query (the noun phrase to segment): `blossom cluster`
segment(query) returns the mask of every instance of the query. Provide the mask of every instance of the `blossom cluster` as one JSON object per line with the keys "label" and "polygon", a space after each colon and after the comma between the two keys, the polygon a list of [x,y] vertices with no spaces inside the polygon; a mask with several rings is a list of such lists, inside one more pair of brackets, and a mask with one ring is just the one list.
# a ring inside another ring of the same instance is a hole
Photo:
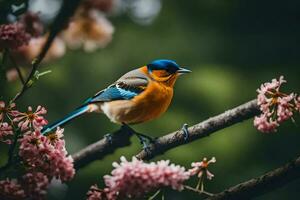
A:
{"label": "blossom cluster", "polygon": [[132,198],[137,199],[141,198],[148,193],[164,187],[168,187],[180,191],[184,189],[184,182],[193,176],[197,174],[200,181],[195,189],[198,190],[200,182],[203,190],[204,175],[210,180],[215,176],[210,172],[208,170],[208,166],[212,163],[216,162],[215,158],[208,160],[205,158],[200,162],[193,162],[191,169],[187,170],[179,165],[171,164],[169,160],[163,160],[156,162],[146,163],[134,157],[133,156],[132,161],[127,161],[122,155],[120,164],[115,162],[113,164],[114,169],[112,170],[111,175],[104,176],[104,180],[106,187],[103,189],[99,189],[97,185],[92,185],[87,194],[87,200],[105,200],[128,199]]}
{"label": "blossom cluster", "polygon": [[64,140],[61,140],[63,129],[58,129],[55,133],[51,133],[47,136],[42,135],[39,131],[25,133],[23,138],[19,139],[20,145],[19,154],[22,159],[30,171],[32,170],[34,171],[38,170],[44,173],[49,177],[55,177],[63,181],[67,181],[73,178],[75,171],[73,165],[73,160],[71,156],[67,156],[67,152],[65,148]]}
{"label": "blossom cluster", "polygon": [[19,200],[29,198],[33,200],[38,200],[43,199],[46,194],[46,191],[49,184],[49,180],[47,176],[42,173],[38,172],[39,173],[33,173],[29,172],[24,175],[17,180],[18,179],[8,179],[0,181],[0,195],[1,199],[14,200]]}
{"label": "blossom cluster", "polygon": [[112,25],[103,14],[94,9],[92,9],[87,12],[79,12],[75,15],[74,20],[70,23],[68,28],[62,33],[62,37],[70,49],[74,49],[83,48],[83,50],[89,52],[94,51],[99,48],[103,48],[106,47],[108,43],[112,40],[112,35],[114,31],[114,27]]}
{"label": "blossom cluster", "polygon": [[25,192],[21,185],[15,179],[9,180],[11,179],[7,179],[5,180],[1,180],[0,183],[0,195],[1,199],[13,199],[11,200],[23,199],[26,197]]}
{"label": "blossom cluster", "polygon": [[30,106],[26,112],[21,112],[17,110],[15,104],[6,105],[4,101],[0,101],[0,141],[11,145],[13,139],[19,148],[17,155],[12,156],[17,156],[25,170],[24,174],[18,177],[10,178],[0,181],[0,199],[44,199],[47,192],[47,188],[52,178],[56,178],[64,182],[71,180],[74,176],[75,172],[72,157],[68,155],[65,146],[65,142],[63,138],[63,129],[58,128],[57,130],[46,135],[42,135],[40,131],[48,122],[43,116],[48,112],[44,107],[39,106],[34,110]]}
{"label": "blossom cluster", "polygon": [[149,192],[153,191],[162,187],[170,187],[175,190],[180,190],[184,189],[183,184],[190,176],[189,172],[185,170],[185,168],[178,165],[172,164],[168,161],[164,161],[164,160],[156,162],[146,163],[134,157],[133,156],[132,161],[127,161],[125,157],[121,157],[121,162],[119,163],[114,162],[113,165],[114,169],[111,173],[111,175],[104,176],[104,180],[106,188],[102,190],[98,189],[96,186],[92,186],[88,194],[88,200],[99,199],[107,199],[111,200],[116,199],[137,198]]}
{"label": "blossom cluster", "polygon": [[3,142],[7,144],[11,144],[12,141],[11,138],[13,135],[13,128],[11,124],[6,122],[6,118],[11,119],[13,116],[15,105],[15,104],[11,103],[13,104],[6,105],[4,101],[0,101],[0,142]]}
{"label": "blossom cluster", "polygon": [[205,174],[207,179],[211,180],[214,176],[208,169],[209,164],[213,163],[217,162],[216,161],[215,157],[214,157],[209,160],[206,159],[208,158],[202,158],[204,159],[200,162],[193,162],[191,165],[193,168],[189,170],[190,175],[193,176],[197,174],[198,178],[200,178],[201,179],[204,175]]}
{"label": "blossom cluster", "polygon": [[9,49],[16,49],[21,46],[28,44],[30,37],[30,36],[25,30],[23,26],[19,23],[14,23],[12,24],[6,24],[0,25],[0,50]]}
{"label": "blossom cluster", "polygon": [[287,94],[280,91],[281,85],[287,82],[282,75],[278,80],[274,79],[270,82],[265,83],[261,85],[259,89],[257,89],[258,94],[257,98],[257,102],[259,106],[262,113],[260,116],[255,117],[254,121],[254,125],[259,131],[267,133],[270,132],[275,132],[281,123],[291,118],[295,112],[300,112],[300,98],[297,94],[293,93]]}

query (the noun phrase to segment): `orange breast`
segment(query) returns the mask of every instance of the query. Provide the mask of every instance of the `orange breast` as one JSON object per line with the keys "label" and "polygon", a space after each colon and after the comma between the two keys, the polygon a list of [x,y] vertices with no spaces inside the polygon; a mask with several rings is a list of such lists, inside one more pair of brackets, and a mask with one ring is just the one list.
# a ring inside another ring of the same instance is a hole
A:
{"label": "orange breast", "polygon": [[166,86],[161,83],[155,82],[150,82],[146,90],[139,95],[130,100],[119,100],[105,103],[101,105],[101,109],[110,119],[112,121],[116,123],[121,123],[132,124],[141,123],[156,118],[165,112],[169,106],[171,102],[173,95],[173,88]]}
{"label": "orange breast", "polygon": [[161,83],[155,82],[150,82],[147,88],[142,94],[135,97],[132,101],[134,105],[132,110],[130,113],[130,118],[132,118],[134,124],[135,123],[144,122],[158,117],[166,111],[170,104],[173,96],[173,89],[172,87],[168,87]]}

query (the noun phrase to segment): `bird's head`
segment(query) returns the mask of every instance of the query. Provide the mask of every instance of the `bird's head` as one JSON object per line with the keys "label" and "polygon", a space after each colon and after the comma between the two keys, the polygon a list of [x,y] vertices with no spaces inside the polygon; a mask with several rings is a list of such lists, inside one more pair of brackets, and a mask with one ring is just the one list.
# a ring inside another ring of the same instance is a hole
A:
{"label": "bird's head", "polygon": [[191,71],[182,67],[179,66],[175,61],[171,60],[163,59],[159,59],[161,60],[155,60],[146,66],[147,67],[147,71],[150,77],[156,81],[165,83],[166,84],[170,86],[173,86],[178,76],[183,74],[190,73]]}

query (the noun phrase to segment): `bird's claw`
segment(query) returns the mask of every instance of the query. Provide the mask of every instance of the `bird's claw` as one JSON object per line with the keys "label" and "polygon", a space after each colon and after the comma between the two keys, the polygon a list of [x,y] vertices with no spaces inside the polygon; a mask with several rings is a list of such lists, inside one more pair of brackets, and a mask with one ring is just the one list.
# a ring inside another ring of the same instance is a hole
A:
{"label": "bird's claw", "polygon": [[155,143],[156,139],[157,138],[153,138],[149,136],[139,133],[134,130],[129,126],[125,123],[122,123],[122,127],[121,128],[132,133],[136,135],[140,141],[140,142],[142,145],[143,150],[145,150],[148,154],[150,151],[150,146],[149,148],[150,144],[151,144]]}
{"label": "bird's claw", "polygon": [[123,123],[121,127],[121,129],[127,132],[134,133],[135,132],[131,127],[124,123]]}
{"label": "bird's claw", "polygon": [[147,154],[150,153],[150,149],[149,144],[143,141],[140,141],[142,145],[142,148]]}
{"label": "bird's claw", "polygon": [[188,124],[186,123],[185,123],[182,128],[181,130],[183,131],[183,135],[185,142],[189,137]]}
{"label": "bird's claw", "polygon": [[104,137],[111,145],[112,143],[112,134],[108,133],[109,134],[105,134]]}
{"label": "bird's claw", "polygon": [[140,142],[142,145],[143,150],[147,152],[145,153],[150,153],[150,144],[153,144],[155,141],[156,140],[148,136],[138,133],[136,133],[137,136],[140,141]]}

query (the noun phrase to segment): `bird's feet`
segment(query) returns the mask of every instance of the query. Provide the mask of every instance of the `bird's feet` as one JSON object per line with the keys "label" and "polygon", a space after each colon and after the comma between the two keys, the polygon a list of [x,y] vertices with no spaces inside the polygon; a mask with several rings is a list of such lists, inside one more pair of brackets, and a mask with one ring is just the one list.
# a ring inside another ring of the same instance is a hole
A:
{"label": "bird's feet", "polygon": [[125,131],[129,133],[135,134],[135,130],[133,129],[128,125],[124,123],[122,123],[121,130]]}
{"label": "bird's feet", "polygon": [[147,152],[145,153],[150,153],[150,145],[154,143],[155,143],[155,139],[153,139],[153,138],[143,134],[135,132],[135,134],[138,138],[140,141],[140,142],[142,145],[143,150]]}
{"label": "bird's feet", "polygon": [[109,134],[105,134],[104,137],[111,145],[112,143],[112,134],[108,133]]}
{"label": "bird's feet", "polygon": [[144,134],[139,133],[134,130],[126,124],[123,123],[122,128],[123,129],[127,130],[125,131],[129,131],[131,132],[137,136],[139,140],[142,145],[143,150],[144,150],[148,153],[150,150],[150,144],[151,144],[155,143],[155,139],[151,137]]}
{"label": "bird's feet", "polygon": [[188,124],[185,123],[182,128],[181,130],[183,131],[184,140],[186,141],[189,137]]}

